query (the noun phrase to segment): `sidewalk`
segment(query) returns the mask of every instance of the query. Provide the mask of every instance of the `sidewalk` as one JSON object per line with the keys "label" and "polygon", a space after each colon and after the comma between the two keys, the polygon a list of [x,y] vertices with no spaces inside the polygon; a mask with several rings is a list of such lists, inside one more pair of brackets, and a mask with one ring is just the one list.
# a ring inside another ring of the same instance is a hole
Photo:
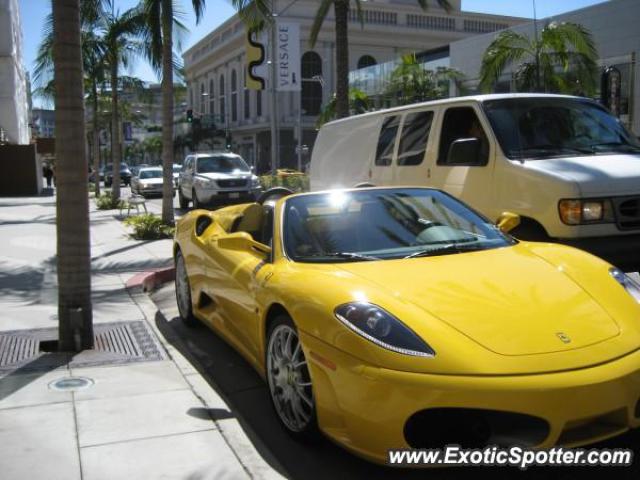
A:
{"label": "sidewalk", "polygon": [[[280,478],[281,467],[270,458],[266,461],[256,448],[267,451],[257,440],[249,438],[239,421],[221,397],[179,351],[163,337],[156,325],[157,308],[141,290],[127,287],[141,272],[171,266],[171,240],[142,242],[129,239],[121,222],[114,218],[116,211],[97,211],[91,200],[91,215],[93,314],[96,339],[96,350],[74,355],[45,352],[48,341],[57,338],[57,301],[55,261],[55,197],[35,197],[31,198],[0,198],[0,235],[4,242],[0,255],[0,466],[0,478],[5,479],[55,479],[186,478],[193,479]],[[54,385],[55,381],[78,377],[88,378],[88,387],[67,381]]]}

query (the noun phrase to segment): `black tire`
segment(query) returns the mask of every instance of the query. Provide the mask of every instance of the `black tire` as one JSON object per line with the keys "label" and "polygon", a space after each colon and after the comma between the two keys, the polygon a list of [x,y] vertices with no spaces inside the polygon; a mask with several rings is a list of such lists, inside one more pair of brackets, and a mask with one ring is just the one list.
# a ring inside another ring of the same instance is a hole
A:
{"label": "black tire", "polygon": [[[193,313],[193,309],[190,284],[186,270],[186,266],[181,252],[179,249],[175,257],[175,287],[177,304],[180,317],[184,324],[189,327],[194,327],[198,325],[198,321]],[[185,285],[181,284],[182,281],[186,282],[186,291],[182,290]],[[184,302],[181,300],[185,294]]]}
{"label": "black tire", "polygon": [[185,197],[184,196],[181,189],[178,189],[178,193],[179,205],[181,209],[187,209],[189,205],[189,200]]}
{"label": "black tire", "polygon": [[203,208],[203,206],[199,200],[195,189],[193,189],[192,192],[192,197],[193,209],[198,209]]}
{"label": "black tire", "polygon": [[[303,350],[300,345],[298,353],[291,343],[292,354],[290,358],[291,363],[286,368],[291,369],[293,364],[303,363],[300,369],[286,370],[290,373],[286,374],[291,391],[298,391],[293,385],[298,385],[296,380],[309,385],[300,387],[305,393],[304,397],[311,401],[311,406],[300,400],[299,405],[303,408],[302,413],[309,416],[296,428],[288,424],[287,416],[292,416],[295,422],[299,417],[289,412],[281,413],[281,408],[286,403],[284,399],[288,393],[278,386],[275,377],[279,377],[283,381],[284,377],[278,368],[271,368],[275,363],[274,357],[270,355],[272,350],[282,354],[281,348],[275,346],[283,332],[292,331],[296,337],[297,343],[299,343],[298,331],[290,317],[284,313],[276,317],[269,325],[267,333],[267,342],[265,350],[265,367],[268,387],[272,406],[281,425],[289,435],[299,441],[308,442],[316,442],[320,436],[318,427],[312,383]],[[281,401],[276,400],[278,388],[282,397]],[[287,404],[293,409],[292,401]],[[296,397],[303,398],[299,394],[295,393]]]}

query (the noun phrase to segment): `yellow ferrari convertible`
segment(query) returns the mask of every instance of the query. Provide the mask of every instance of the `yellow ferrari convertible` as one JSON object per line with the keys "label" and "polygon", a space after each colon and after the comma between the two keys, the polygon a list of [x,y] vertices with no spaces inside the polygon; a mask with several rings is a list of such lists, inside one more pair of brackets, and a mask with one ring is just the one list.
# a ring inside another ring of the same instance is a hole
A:
{"label": "yellow ferrari convertible", "polygon": [[505,233],[519,222],[517,215],[504,213],[496,226],[448,194],[428,188],[367,188],[290,195],[271,201],[232,206],[215,211],[194,210],[179,221],[175,238],[176,291],[180,316],[188,325],[200,320],[224,338],[248,360],[267,381],[275,411],[284,428],[297,437],[313,436],[319,431],[356,454],[383,463],[389,449],[438,447],[454,443],[466,447],[518,445],[544,449],[553,445],[576,446],[598,441],[640,426],[640,286],[622,271],[580,250],[548,243],[520,242]]}

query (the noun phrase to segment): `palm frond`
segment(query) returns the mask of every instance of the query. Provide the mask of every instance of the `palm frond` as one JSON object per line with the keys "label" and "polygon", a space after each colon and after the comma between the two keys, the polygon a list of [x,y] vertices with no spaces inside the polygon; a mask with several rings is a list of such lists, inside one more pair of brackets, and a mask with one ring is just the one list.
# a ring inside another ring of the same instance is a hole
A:
{"label": "palm frond", "polygon": [[315,15],[313,23],[311,28],[310,35],[310,42],[311,48],[315,46],[321,28],[328,14],[330,8],[333,4],[333,0],[321,0]]}

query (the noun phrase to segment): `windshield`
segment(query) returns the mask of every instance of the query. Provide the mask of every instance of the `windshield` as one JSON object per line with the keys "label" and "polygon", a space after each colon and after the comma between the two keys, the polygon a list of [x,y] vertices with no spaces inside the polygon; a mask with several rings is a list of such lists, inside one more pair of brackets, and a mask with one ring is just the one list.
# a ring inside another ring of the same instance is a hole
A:
{"label": "windshield", "polygon": [[328,262],[388,259],[460,253],[464,251],[489,249],[511,245],[514,241],[500,232],[494,225],[445,193],[430,189],[409,188],[405,189],[378,189],[343,192],[339,191],[294,197],[286,200],[283,223],[285,251],[292,260],[304,262]]}
{"label": "windshield", "polygon": [[599,105],[586,99],[556,98],[535,97],[537,98],[516,98],[484,101],[483,106],[503,151],[509,159],[537,159],[553,157],[584,155],[595,155],[603,153],[640,153],[640,144],[623,126],[619,121]]}
{"label": "windshield", "polygon": [[241,157],[237,156],[219,155],[221,156],[201,157],[197,159],[197,173],[213,173],[211,172],[219,173],[246,172],[250,170],[248,166]]}
{"label": "windshield", "polygon": [[143,170],[139,172],[139,178],[142,179],[162,178],[162,170]]}

